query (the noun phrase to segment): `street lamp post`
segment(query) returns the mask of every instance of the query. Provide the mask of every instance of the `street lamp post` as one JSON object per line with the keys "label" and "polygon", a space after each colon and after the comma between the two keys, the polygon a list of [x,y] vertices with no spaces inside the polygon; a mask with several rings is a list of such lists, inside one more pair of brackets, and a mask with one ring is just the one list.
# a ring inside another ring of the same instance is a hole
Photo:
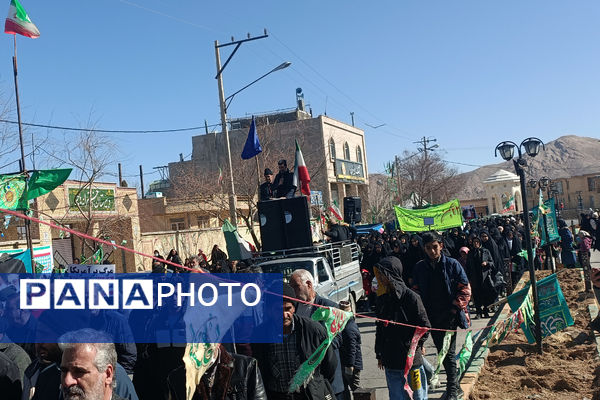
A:
{"label": "street lamp post", "polygon": [[[222,132],[225,136],[229,177],[229,208],[231,223],[237,227],[237,202],[233,174],[229,133],[227,125],[227,109],[234,96],[273,72],[289,67],[292,64],[288,61],[281,64],[231,95],[225,98],[224,90],[223,86],[222,73],[225,68],[242,43],[268,37],[265,29],[264,35],[256,37],[249,37],[246,39],[236,41],[232,40],[230,43],[220,44],[215,40],[215,49],[217,73],[216,77],[218,85]],[[226,46],[232,45],[236,46],[223,65],[221,67],[220,48]]]}
{"label": "street lamp post", "polygon": [[[544,248],[546,256],[545,267],[547,268],[549,263],[553,274],[556,272],[556,267],[554,258],[552,255],[552,250],[550,242],[549,233],[546,214],[542,214],[542,221],[544,225],[544,237],[545,243]],[[550,198],[550,184],[551,180],[545,176],[537,180],[533,179],[529,181],[529,184],[532,189],[534,189],[539,186],[539,190],[543,193],[543,192],[547,187],[548,198]],[[540,217],[540,213],[538,210],[538,218]],[[555,208],[556,210],[556,203]]]}
{"label": "street lamp post", "polygon": [[[527,261],[530,277],[530,282],[532,291],[534,314],[535,333],[538,353],[542,355],[542,336],[540,320],[539,305],[537,288],[533,258],[533,252],[532,248],[528,205],[527,204],[527,197],[524,168],[528,163],[522,156],[521,148],[524,148],[526,152],[530,157],[534,157],[539,153],[540,145],[545,149],[541,140],[532,137],[524,140],[520,145],[510,141],[504,141],[497,145],[495,151],[495,156],[500,152],[501,157],[507,161],[512,160],[516,171],[520,179],[520,183],[522,196],[523,215],[525,230],[525,237],[527,253]],[[514,160],[514,151],[515,147],[518,151],[518,158]]]}

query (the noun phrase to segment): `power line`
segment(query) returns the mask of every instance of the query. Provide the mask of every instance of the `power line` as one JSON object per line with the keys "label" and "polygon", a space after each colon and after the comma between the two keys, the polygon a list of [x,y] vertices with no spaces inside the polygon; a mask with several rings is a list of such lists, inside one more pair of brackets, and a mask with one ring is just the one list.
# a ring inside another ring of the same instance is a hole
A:
{"label": "power line", "polygon": [[[117,130],[95,129],[77,128],[51,125],[28,123],[22,122],[22,125],[42,128],[62,130],[73,131],[78,131],[89,132],[91,131],[101,133],[131,133],[135,134],[168,133],[188,131],[204,129],[206,126],[211,127],[216,127],[221,125],[219,124],[205,125],[194,127],[159,130]],[[18,124],[18,122],[4,119],[0,119],[0,123]]]}

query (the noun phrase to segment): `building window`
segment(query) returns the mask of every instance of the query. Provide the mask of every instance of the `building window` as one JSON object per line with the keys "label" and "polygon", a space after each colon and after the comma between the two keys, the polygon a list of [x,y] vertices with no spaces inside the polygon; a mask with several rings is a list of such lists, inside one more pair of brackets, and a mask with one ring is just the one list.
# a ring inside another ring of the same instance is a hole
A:
{"label": "building window", "polygon": [[197,222],[198,228],[210,228],[210,217],[208,216],[197,216]]}
{"label": "building window", "polygon": [[334,202],[339,206],[339,197],[338,188],[336,183],[332,183],[330,184],[331,196],[331,203],[335,203]]}
{"label": "building window", "polygon": [[26,232],[25,221],[18,218],[17,220],[19,221],[17,227],[16,225],[17,236],[17,240],[26,240],[27,238]]}
{"label": "building window", "polygon": [[185,228],[185,225],[184,218],[172,218],[171,220],[170,218],[171,230],[177,231],[186,229]]}
{"label": "building window", "polygon": [[333,138],[330,138],[329,143],[329,147],[330,159],[333,163],[335,161],[336,157],[335,142]]}
{"label": "building window", "polygon": [[587,178],[588,186],[588,191],[595,191],[596,189],[596,178],[594,177],[589,177]]}
{"label": "building window", "polygon": [[347,142],[345,142],[344,145],[344,159],[346,160],[350,160],[350,150],[349,146]]}
{"label": "building window", "polygon": [[361,163],[363,162],[362,155],[362,151],[360,146],[357,146],[356,151],[357,158],[357,162]]}
{"label": "building window", "polygon": [[552,183],[555,185],[555,189],[558,193],[559,194],[563,194],[564,192],[563,186],[563,182],[561,181],[556,181]]}

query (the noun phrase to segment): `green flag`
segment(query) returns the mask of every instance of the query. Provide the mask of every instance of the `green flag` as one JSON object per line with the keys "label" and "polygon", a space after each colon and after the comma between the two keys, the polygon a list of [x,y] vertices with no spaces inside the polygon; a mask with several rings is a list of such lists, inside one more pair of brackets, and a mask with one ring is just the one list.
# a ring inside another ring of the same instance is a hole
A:
{"label": "green flag", "polygon": [[26,185],[26,180],[24,174],[15,174],[13,175],[0,175],[0,208],[11,210],[21,209],[26,208],[26,202],[22,201]]}
{"label": "green flag", "polygon": [[403,231],[414,232],[419,232],[431,230],[445,230],[450,228],[462,226],[463,222],[462,215],[462,211],[458,200],[456,199],[443,204],[431,206],[424,209],[414,210],[393,206],[400,226]]}
{"label": "green flag", "polygon": [[325,356],[326,352],[336,335],[342,331],[353,314],[333,307],[319,307],[312,315],[313,321],[323,321],[325,325],[328,336],[315,351],[300,367],[292,379],[290,384],[289,393],[293,393],[308,382],[317,366],[319,365]]}
{"label": "green flag", "polygon": [[[548,336],[574,324],[571,314],[559,284],[556,273],[537,281],[537,286],[542,337]],[[512,311],[520,309],[523,315],[523,322],[521,327],[529,343],[534,343],[535,339],[534,312],[532,294],[529,284],[525,288],[508,296],[508,303]]]}
{"label": "green flag", "polygon": [[226,219],[222,227],[226,243],[228,258],[231,260],[243,260],[248,259],[252,257],[252,251],[248,242],[241,237],[240,236],[237,231],[237,228],[230,223],[228,219]]}
{"label": "green flag", "polygon": [[27,196],[27,200],[30,200],[50,192],[69,178],[72,169],[67,169],[36,170],[32,174],[28,183]]}
{"label": "green flag", "polygon": [[471,357],[472,353],[473,345],[472,331],[468,331],[466,336],[465,341],[461,350],[458,357],[459,371],[458,376],[460,377],[466,369],[466,366]]}
{"label": "green flag", "polygon": [[437,356],[437,366],[431,379],[431,386],[432,388],[437,386],[439,382],[439,374],[444,360],[448,353],[451,342],[452,336],[457,332],[446,331],[443,341],[443,345]]}

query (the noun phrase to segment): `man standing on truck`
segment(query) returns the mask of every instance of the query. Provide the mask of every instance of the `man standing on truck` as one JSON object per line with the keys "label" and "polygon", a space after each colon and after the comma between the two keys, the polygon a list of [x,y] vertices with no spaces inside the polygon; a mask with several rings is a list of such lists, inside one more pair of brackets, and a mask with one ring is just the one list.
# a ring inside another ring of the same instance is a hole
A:
{"label": "man standing on truck", "polygon": [[268,167],[264,171],[265,182],[260,185],[260,201],[266,201],[272,199],[274,196],[274,187],[275,189],[273,172]]}
{"label": "man standing on truck", "polygon": [[293,173],[289,171],[286,160],[283,159],[278,162],[279,173],[275,177],[274,186],[274,198],[293,198],[297,187],[293,183]]}
{"label": "man standing on truck", "polygon": [[[465,329],[469,327],[469,321],[466,312],[471,294],[471,290],[466,273],[458,261],[443,254],[443,243],[439,235],[434,232],[427,232],[422,237],[425,252],[427,257],[416,264],[413,271],[414,284],[413,289],[420,294],[432,327],[440,329],[455,330],[459,327]],[[443,365],[447,375],[446,400],[455,400],[459,398],[458,373],[456,359],[456,334],[453,334],[447,354],[444,360]],[[446,331],[432,330],[431,335],[438,352],[442,349]]]}
{"label": "man standing on truck", "polygon": [[338,242],[342,242],[350,239],[350,232],[347,226],[341,225],[340,223],[336,223],[331,220],[328,225],[329,231],[322,231],[323,234],[329,238],[332,243]]}
{"label": "man standing on truck", "polygon": [[[297,314],[310,319],[315,310],[320,306],[340,308],[338,304],[328,299],[319,296],[315,291],[313,275],[308,271],[304,269],[296,269],[290,277],[290,285],[293,289],[297,298],[310,304],[299,303],[298,307]],[[342,366],[339,351],[342,344],[342,335],[338,334],[334,339],[331,345],[337,359],[338,363],[332,385],[332,388],[338,400],[344,400],[344,385],[342,373]]]}

